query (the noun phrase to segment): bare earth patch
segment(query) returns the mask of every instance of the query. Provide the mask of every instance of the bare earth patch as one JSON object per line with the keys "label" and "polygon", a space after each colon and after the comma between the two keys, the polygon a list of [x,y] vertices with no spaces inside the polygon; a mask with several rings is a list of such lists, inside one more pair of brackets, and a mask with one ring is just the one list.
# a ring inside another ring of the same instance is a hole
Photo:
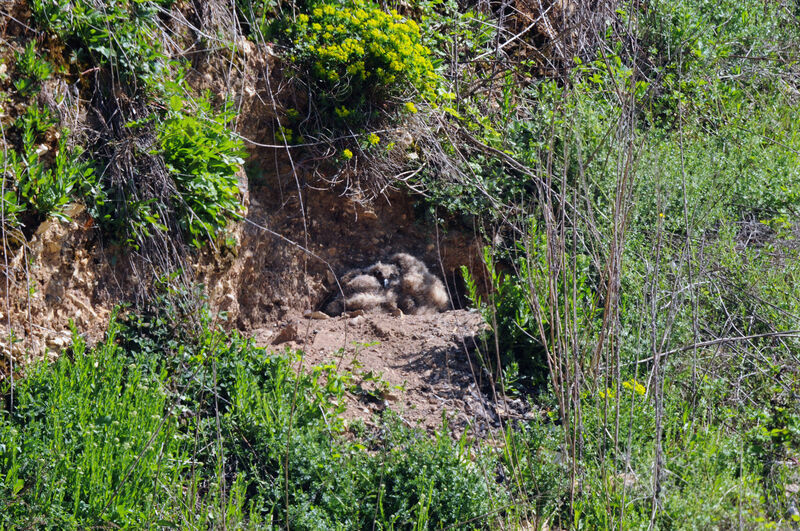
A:
{"label": "bare earth patch", "polygon": [[353,387],[346,397],[348,407],[343,417],[350,421],[359,419],[372,426],[373,417],[389,407],[410,426],[418,426],[430,431],[441,428],[444,415],[456,435],[469,428],[471,435],[482,437],[500,427],[504,421],[531,417],[532,413],[522,400],[504,400],[493,395],[487,373],[481,367],[474,355],[484,323],[480,315],[474,311],[455,310],[436,314],[391,316],[383,314],[369,314],[352,317],[343,316],[325,319],[313,319],[296,316],[273,328],[259,328],[252,332],[257,345],[276,349],[288,347],[304,350],[303,364],[305,368],[329,363],[353,374]]}

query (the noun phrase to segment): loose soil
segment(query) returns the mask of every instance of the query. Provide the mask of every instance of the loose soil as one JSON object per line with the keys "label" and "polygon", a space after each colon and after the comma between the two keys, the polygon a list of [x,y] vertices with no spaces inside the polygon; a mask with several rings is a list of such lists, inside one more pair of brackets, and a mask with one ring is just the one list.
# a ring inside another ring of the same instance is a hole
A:
{"label": "loose soil", "polygon": [[531,417],[535,413],[521,400],[505,400],[492,394],[489,375],[478,361],[479,351],[486,352],[480,338],[485,326],[480,315],[476,311],[453,310],[437,314],[392,316],[384,314],[368,314],[351,317],[343,316],[319,320],[295,316],[273,326],[256,329],[252,332],[258,345],[276,349],[283,348],[301,349],[304,353],[303,364],[306,369],[316,365],[333,364],[341,371],[351,372],[353,379],[351,389],[346,396],[345,420],[361,420],[371,427],[377,415],[387,408],[393,409],[409,426],[420,427],[432,432],[441,428],[444,417],[455,436],[469,430],[470,436],[483,437],[499,428],[504,422]]}

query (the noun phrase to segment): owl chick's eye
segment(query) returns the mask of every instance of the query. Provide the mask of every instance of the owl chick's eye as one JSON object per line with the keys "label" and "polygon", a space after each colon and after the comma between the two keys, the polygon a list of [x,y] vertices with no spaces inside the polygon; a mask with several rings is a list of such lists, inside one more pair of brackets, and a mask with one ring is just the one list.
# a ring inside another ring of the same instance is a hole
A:
{"label": "owl chick's eye", "polygon": [[384,278],[383,280],[383,284],[384,288],[388,287],[389,282],[388,278]]}

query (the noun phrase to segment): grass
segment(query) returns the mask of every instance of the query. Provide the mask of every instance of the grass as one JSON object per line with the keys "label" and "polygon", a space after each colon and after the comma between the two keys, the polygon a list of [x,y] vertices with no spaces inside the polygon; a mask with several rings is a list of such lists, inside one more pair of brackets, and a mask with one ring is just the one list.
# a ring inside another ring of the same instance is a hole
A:
{"label": "grass", "polygon": [[297,371],[301,352],[270,353],[238,335],[215,331],[207,319],[196,334],[174,327],[173,317],[187,317],[162,300],[149,314],[115,316],[103,341],[89,349],[75,331],[72,348],[55,363],[29,367],[27,376],[16,384],[13,404],[6,388],[0,429],[0,490],[3,494],[2,528],[46,525],[65,529],[107,525],[137,527],[166,526],[196,527],[279,526],[287,522],[297,529],[350,528],[354,529],[444,526],[469,521],[481,528],[494,507],[502,502],[503,494],[485,472],[493,467],[491,456],[464,440],[452,441],[445,428],[434,440],[403,425],[401,420],[390,415],[381,420],[381,431],[348,433],[338,415],[347,376],[338,376],[330,366]]}
{"label": "grass", "polygon": [[[484,255],[491,286],[481,298],[472,279],[472,299],[492,328],[483,359],[503,391],[529,401],[536,420],[506,424],[494,441],[453,440],[445,425],[434,438],[410,429],[389,412],[374,430],[344,424],[339,415],[348,377],[328,367],[298,369],[303,353],[260,350],[239,334],[219,331],[208,314],[165,297],[116,317],[102,343],[88,348],[75,331],[74,346],[55,363],[26,367],[26,377],[2,389],[5,408],[0,417],[0,524],[3,528],[48,526],[377,528],[518,527],[608,529],[792,528],[798,526],[800,437],[800,298],[797,237],[798,190],[798,12],[789,2],[684,0],[645,6],[623,2],[613,14],[598,14],[582,4],[547,23],[574,18],[557,43],[514,13],[428,0],[410,3],[396,18],[368,1],[364,14],[386,28],[371,37],[385,49],[359,49],[354,26],[365,22],[335,3],[301,3],[296,14],[269,2],[237,1],[238,14],[256,45],[273,31],[284,40],[270,49],[306,77],[287,80],[293,102],[269,95],[278,116],[270,129],[291,147],[291,166],[310,170],[361,197],[360,180],[412,190],[434,221],[473,228],[491,244]],[[69,53],[43,53],[29,42],[15,57],[14,100],[28,102],[49,79],[98,71],[97,81],[117,79],[136,108],[109,99],[102,83],[82,94],[105,99],[106,118],[150,143],[131,156],[127,176],[148,176],[140,183],[103,174],[96,185],[115,201],[90,208],[96,215],[122,220],[126,234],[162,230],[171,222],[150,208],[148,172],[160,161],[171,187],[162,197],[175,229],[198,247],[239,212],[235,176],[244,144],[227,129],[232,117],[191,92],[163,46],[151,44],[171,3],[112,1],[105,12],[78,0],[31,3],[34,25],[53,34]],[[20,149],[6,150],[4,214],[57,214],[80,187],[82,156],[64,141],[52,161],[35,153],[52,124],[45,109],[34,105],[16,126]],[[125,144],[109,137],[83,153],[96,160],[116,160],[128,152],[101,151]],[[408,42],[421,47],[399,58],[394,79],[376,70]],[[337,21],[335,46],[321,45],[320,22]],[[440,99],[424,97],[435,76]]]}

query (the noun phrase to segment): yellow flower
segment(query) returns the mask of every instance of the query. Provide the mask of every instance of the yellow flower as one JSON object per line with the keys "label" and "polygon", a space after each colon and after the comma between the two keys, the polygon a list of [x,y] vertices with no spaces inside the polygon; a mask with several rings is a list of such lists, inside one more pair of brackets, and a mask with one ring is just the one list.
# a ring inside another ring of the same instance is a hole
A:
{"label": "yellow flower", "polygon": [[405,110],[408,112],[412,114],[416,114],[418,112],[413,102],[406,102],[404,106]]}
{"label": "yellow flower", "polygon": [[634,379],[623,382],[623,387],[629,390],[633,391],[637,394],[642,395],[646,395],[646,388],[640,383]]}
{"label": "yellow flower", "polygon": [[348,149],[344,149],[342,153],[343,157],[347,160],[348,160],[352,159],[353,155],[353,153]]}
{"label": "yellow flower", "polygon": [[380,141],[380,137],[374,133],[370,133],[367,139],[369,144],[375,146],[373,145],[377,145]]}

